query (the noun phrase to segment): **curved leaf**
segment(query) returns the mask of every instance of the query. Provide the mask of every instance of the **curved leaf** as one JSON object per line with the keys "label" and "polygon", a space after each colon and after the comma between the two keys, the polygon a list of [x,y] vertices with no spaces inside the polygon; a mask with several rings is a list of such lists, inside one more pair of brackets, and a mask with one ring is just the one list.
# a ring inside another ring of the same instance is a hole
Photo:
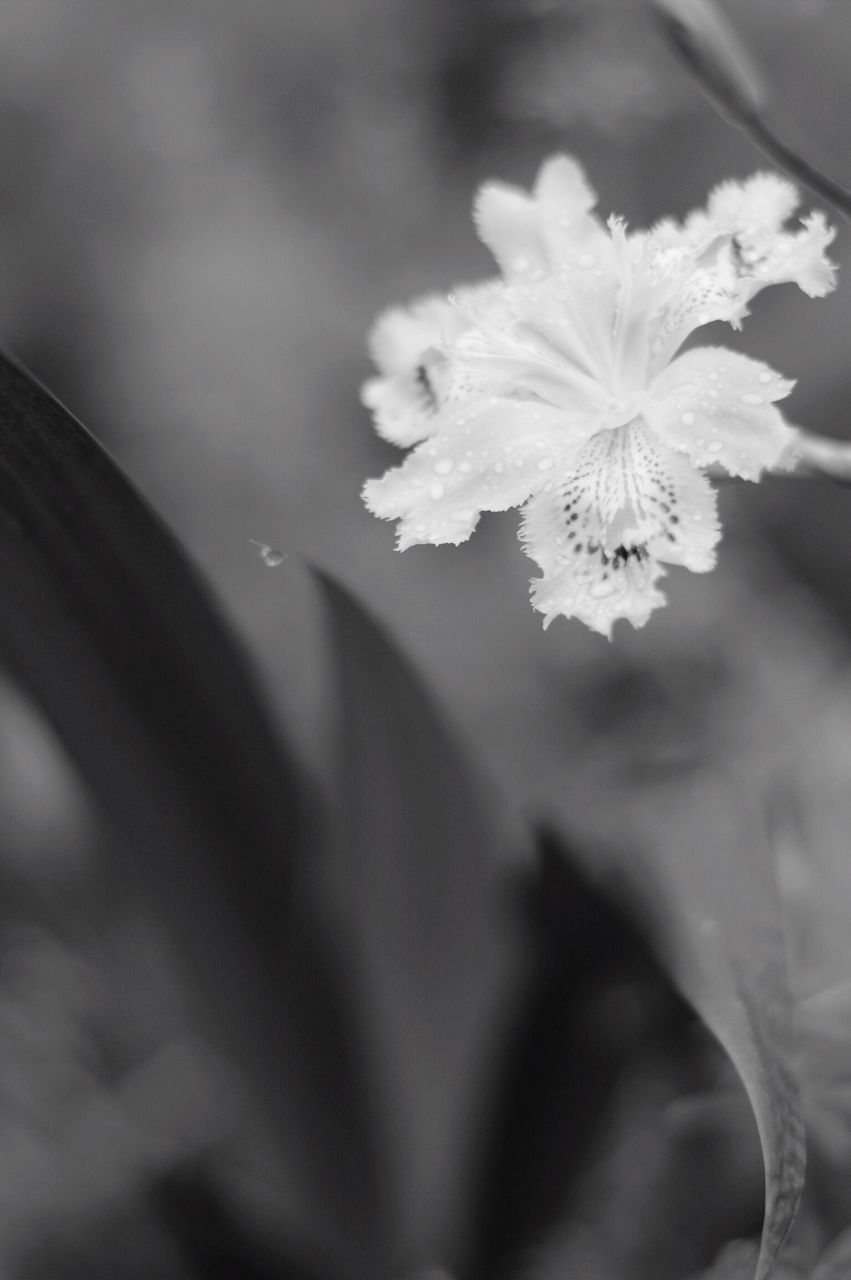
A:
{"label": "curved leaf", "polygon": [[144,886],[164,915],[206,1001],[209,1026],[253,1084],[308,1213],[324,1219],[323,1232],[359,1242],[364,1260],[382,1257],[380,1194],[360,1062],[338,959],[321,936],[308,856],[315,845],[311,793],[291,752],[276,737],[240,647],[178,545],[100,446],[44,389],[10,359],[0,356],[0,659],[40,706],[114,825],[116,851],[131,855]]}
{"label": "curved leaf", "polygon": [[344,894],[342,915],[350,930],[347,948],[373,1030],[373,1072],[380,1090],[385,1131],[395,1158],[393,1182],[398,1244],[404,1255],[457,1262],[464,1252],[475,1153],[495,1082],[494,1057],[516,988],[516,935],[510,910],[507,872],[522,837],[477,773],[450,723],[386,630],[338,582],[320,573],[336,667],[339,708],[339,864],[333,878]]}
{"label": "curved leaf", "polygon": [[790,1067],[792,1021],[774,864],[764,808],[738,783],[702,758],[653,758],[649,749],[644,762],[601,772],[594,782],[607,794],[618,793],[620,820],[605,834],[611,847],[625,850],[615,858],[616,866],[645,900],[659,931],[672,973],[685,994],[728,1053],[741,1078],[752,1107],[762,1147],[765,1170],[765,1214],[756,1280],[768,1275],[794,1219],[802,1191],[805,1166],[805,1145],[798,1086]]}
{"label": "curved leaf", "polygon": [[[625,1072],[652,1053],[675,1069],[690,1039],[694,1017],[657,961],[640,927],[621,906],[583,871],[575,853],[548,831],[539,836],[538,860],[524,881],[521,905],[529,952],[535,957],[517,1024],[512,1028],[488,1141],[482,1153],[475,1256],[467,1274],[471,1280],[526,1273],[530,1257],[538,1261],[577,1213],[593,1159],[609,1125]],[[611,1205],[613,1185],[609,1177],[604,1198]],[[589,1205],[583,1200],[581,1217],[587,1223]]]}

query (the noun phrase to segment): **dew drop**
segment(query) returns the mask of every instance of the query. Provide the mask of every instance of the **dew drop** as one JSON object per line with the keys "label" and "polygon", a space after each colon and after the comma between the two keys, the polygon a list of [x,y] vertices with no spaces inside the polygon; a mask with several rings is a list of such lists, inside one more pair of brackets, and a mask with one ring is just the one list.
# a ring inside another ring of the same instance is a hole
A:
{"label": "dew drop", "polygon": [[707,447],[709,451],[713,453],[717,453],[721,451],[723,447],[723,443],[719,440],[714,440],[709,443]]}
{"label": "dew drop", "polygon": [[750,405],[762,405],[764,402],[764,397],[756,393],[747,393],[742,396],[743,403]]}
{"label": "dew drop", "polygon": [[540,471],[547,471],[553,467],[554,463],[552,458],[543,458],[538,461],[537,468]]}
{"label": "dew drop", "polygon": [[767,384],[771,382],[774,376],[768,371],[764,371],[759,374],[759,381],[764,384]]}
{"label": "dew drop", "polygon": [[609,596],[613,594],[615,590],[615,586],[610,580],[595,582],[589,589],[589,596],[596,599],[601,599]]}
{"label": "dew drop", "polygon": [[472,464],[467,460],[462,460],[458,465],[458,470],[461,472],[468,472],[472,470]]}
{"label": "dew drop", "polygon": [[444,497],[445,489],[443,485],[439,483],[434,483],[429,490],[429,496],[432,500],[437,501]]}
{"label": "dew drop", "polygon": [[681,421],[684,425],[689,426],[693,425],[695,421],[695,416],[694,412],[687,410],[681,414]]}
{"label": "dew drop", "polygon": [[454,464],[452,459],[448,458],[442,458],[433,465],[433,471],[439,475],[448,475],[453,469]]}
{"label": "dew drop", "polygon": [[472,510],[468,509],[463,509],[453,513],[452,518],[454,521],[461,522],[467,522],[472,518],[473,514]]}
{"label": "dew drop", "polygon": [[271,568],[275,568],[281,565],[286,558],[284,554],[267,544],[256,542],[252,539],[251,542],[257,547],[260,558],[267,567]]}

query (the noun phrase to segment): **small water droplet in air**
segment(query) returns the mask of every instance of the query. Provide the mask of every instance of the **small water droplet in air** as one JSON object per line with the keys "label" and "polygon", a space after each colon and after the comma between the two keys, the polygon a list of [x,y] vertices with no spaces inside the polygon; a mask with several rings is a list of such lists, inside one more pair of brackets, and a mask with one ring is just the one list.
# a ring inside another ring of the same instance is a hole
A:
{"label": "small water droplet in air", "polygon": [[275,549],[270,545],[261,543],[253,539],[248,540],[258,548],[259,556],[265,565],[270,568],[275,568],[281,565],[287,557],[283,553]]}
{"label": "small water droplet in air", "polygon": [[537,465],[537,469],[540,471],[547,471],[553,467],[554,463],[552,458],[542,458]]}
{"label": "small water droplet in air", "polygon": [[692,411],[688,410],[681,413],[681,420],[684,425],[689,426],[694,424],[695,420],[695,415]]}
{"label": "small water droplet in air", "polygon": [[432,500],[437,501],[444,497],[445,489],[443,485],[439,483],[434,483],[429,490],[429,496]]}
{"label": "small water droplet in air", "polygon": [[436,474],[443,475],[449,474],[453,469],[454,463],[452,459],[448,458],[441,458],[433,466],[433,470]]}

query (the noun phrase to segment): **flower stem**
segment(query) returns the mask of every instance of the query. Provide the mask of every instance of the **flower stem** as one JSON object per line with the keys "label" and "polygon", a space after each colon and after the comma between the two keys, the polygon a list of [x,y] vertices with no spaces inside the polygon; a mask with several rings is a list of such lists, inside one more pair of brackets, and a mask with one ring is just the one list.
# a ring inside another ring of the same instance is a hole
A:
{"label": "flower stem", "polygon": [[795,463],[790,471],[779,473],[806,478],[826,478],[845,485],[851,485],[851,442],[827,438],[800,430],[794,449]]}

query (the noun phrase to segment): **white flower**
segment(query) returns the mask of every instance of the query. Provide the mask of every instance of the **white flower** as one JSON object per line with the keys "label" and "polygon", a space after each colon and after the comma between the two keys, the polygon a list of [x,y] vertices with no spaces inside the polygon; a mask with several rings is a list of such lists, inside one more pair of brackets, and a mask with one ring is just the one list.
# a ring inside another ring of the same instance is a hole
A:
{"label": "white flower", "polygon": [[480,236],[493,253],[502,274],[490,282],[385,313],[372,333],[372,353],[380,373],[364,386],[363,397],[384,437],[401,446],[417,445],[404,463],[365,485],[364,500],[375,515],[399,521],[398,548],[418,543],[460,543],[472,533],[482,512],[523,506],[521,539],[544,575],[532,582],[532,601],[548,623],[556,616],[576,617],[606,636],[621,616],[640,627],[665,599],[656,584],[670,563],[701,573],[712,568],[720,532],[706,468],[714,464],[752,481],[787,455],[796,435],[774,405],[793,385],[759,362],[717,347],[677,352],[694,328],[718,319],[739,326],[751,297],[766,285],[792,280],[811,296],[822,296],[833,287],[833,267],[824,252],[834,233],[814,214],[795,232],[782,227],[798,202],[792,185],[768,173],[717,188],[704,211],[632,235],[614,218],[604,227],[592,211],[596,200],[576,162],[557,155],[542,166],[532,193],[502,184],[486,184],[477,195],[473,213]]}

